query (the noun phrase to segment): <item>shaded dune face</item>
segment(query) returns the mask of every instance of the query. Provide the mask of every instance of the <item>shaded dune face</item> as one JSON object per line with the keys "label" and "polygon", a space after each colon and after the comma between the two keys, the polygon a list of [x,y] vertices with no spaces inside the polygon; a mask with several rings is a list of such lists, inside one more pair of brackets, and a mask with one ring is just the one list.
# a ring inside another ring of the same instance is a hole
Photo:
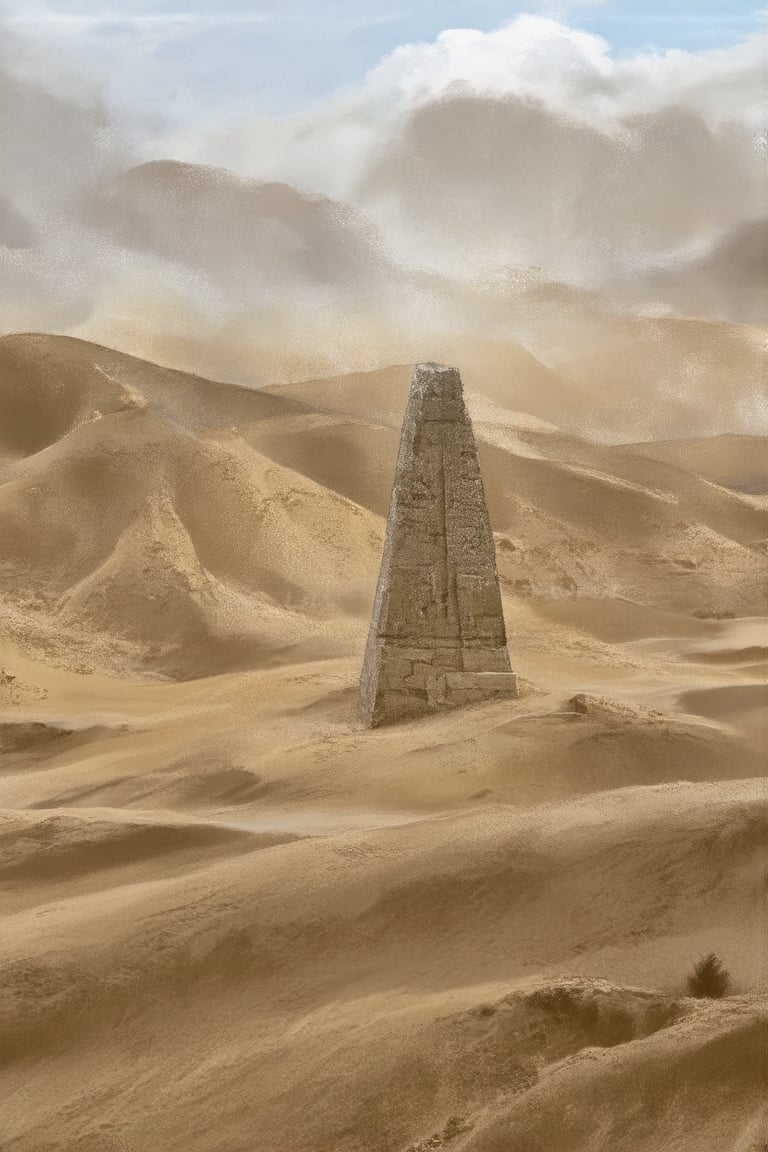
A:
{"label": "shaded dune face", "polygon": [[[124,636],[127,640],[174,646],[251,636],[258,661],[260,617],[281,616],[302,613],[311,618],[326,618],[333,604],[355,608],[368,566],[374,566],[378,527],[371,517],[339,496],[328,499],[313,483],[271,464],[241,442],[197,439],[147,410],[115,413],[81,426],[36,458],[32,469],[15,469],[0,498],[2,530],[21,585],[34,583],[60,624]],[[242,525],[250,521],[252,532],[243,535]]]}
{"label": "shaded dune face", "polygon": [[[0,339],[0,850],[3,1140],[13,1152],[122,1152],[126,1147],[164,1152],[418,1152],[568,1152],[751,1151],[764,1143],[766,821],[764,692],[766,556],[764,502],[754,488],[763,442],[732,437],[608,446],[507,407],[497,377],[472,368],[463,376],[493,533],[511,661],[519,676],[520,696],[367,731],[356,718],[356,699],[411,368],[410,364],[253,390],[206,380],[81,340],[35,334]],[[732,995],[719,1002],[689,999],[686,982],[694,960],[715,950],[732,976]],[[516,359],[532,391],[560,387],[560,378],[527,354]]]}

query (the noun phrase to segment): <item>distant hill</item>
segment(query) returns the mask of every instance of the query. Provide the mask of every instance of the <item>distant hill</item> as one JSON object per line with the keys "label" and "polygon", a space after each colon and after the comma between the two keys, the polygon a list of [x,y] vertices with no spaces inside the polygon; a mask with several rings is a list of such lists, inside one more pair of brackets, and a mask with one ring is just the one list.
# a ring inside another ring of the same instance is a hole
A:
{"label": "distant hill", "polygon": [[657,441],[621,446],[626,450],[691,471],[721,486],[747,493],[759,494],[768,493],[768,437],[733,434],[725,434],[719,436],[665,441]]}
{"label": "distant hill", "polygon": [[[186,679],[211,669],[279,663],[320,652],[358,650],[369,618],[410,370],[406,365],[259,391],[209,381],[78,340],[37,334],[0,339],[0,531],[0,585],[6,598],[8,629],[67,661],[77,649],[98,663],[112,660]],[[750,614],[762,610],[767,569],[764,516],[748,499],[701,478],[702,441],[692,441],[688,460],[682,442],[659,446],[670,460],[650,460],[647,446],[609,447],[560,431],[555,426],[501,405],[499,392],[469,389],[504,594],[521,600],[620,597],[660,611]],[[737,446],[730,456],[745,461]]]}

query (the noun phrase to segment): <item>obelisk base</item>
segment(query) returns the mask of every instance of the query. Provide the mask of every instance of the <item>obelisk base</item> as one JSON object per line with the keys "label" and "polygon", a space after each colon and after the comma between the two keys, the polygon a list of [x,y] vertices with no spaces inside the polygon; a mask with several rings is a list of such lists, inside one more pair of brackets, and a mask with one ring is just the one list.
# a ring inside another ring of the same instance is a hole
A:
{"label": "obelisk base", "polygon": [[460,648],[428,649],[396,646],[385,640],[377,639],[374,651],[369,654],[373,661],[373,680],[366,691],[361,692],[361,714],[371,727],[445,711],[488,700],[518,697],[517,675],[509,669],[509,659],[506,650],[476,652],[475,662],[498,666],[498,670],[470,670],[462,658],[467,655]]}

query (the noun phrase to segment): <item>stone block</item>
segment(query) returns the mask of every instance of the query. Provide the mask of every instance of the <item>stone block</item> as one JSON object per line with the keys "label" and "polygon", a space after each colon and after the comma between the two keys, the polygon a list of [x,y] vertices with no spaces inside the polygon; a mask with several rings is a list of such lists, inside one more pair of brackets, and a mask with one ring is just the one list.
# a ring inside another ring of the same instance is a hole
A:
{"label": "stone block", "polygon": [[439,648],[434,651],[433,662],[434,666],[458,671],[462,670],[464,658],[462,648]]}
{"label": "stone block", "polygon": [[426,680],[427,701],[431,708],[436,708],[445,704],[447,697],[447,690],[446,677],[439,675],[433,675]]}
{"label": "stone block", "polygon": [[411,647],[397,644],[392,644],[387,647],[387,652],[398,659],[422,663],[431,663],[435,657],[436,654],[434,649],[430,648]]}
{"label": "stone block", "polygon": [[429,704],[426,694],[419,696],[415,692],[387,690],[378,695],[373,714],[373,723],[378,724],[390,722],[394,719],[409,719],[424,715],[434,710]]}
{"label": "stone block", "polygon": [[495,648],[483,647],[474,648],[464,647],[462,652],[463,662],[463,670],[469,672],[496,672],[509,673],[511,669],[509,657],[506,647],[499,647]]}
{"label": "stone block", "polygon": [[427,686],[427,679],[431,680],[435,678],[435,669],[431,663],[422,663],[414,662],[411,667],[411,673],[403,678],[402,682],[403,686],[410,688],[415,687],[423,688]]}
{"label": "stone block", "polygon": [[509,671],[496,672],[492,671],[461,672],[450,672],[446,674],[446,681],[449,692],[462,691],[480,691],[487,694],[516,694],[516,675]]}
{"label": "stone block", "polygon": [[498,694],[514,697],[518,696],[517,677],[514,672],[474,672],[477,687],[485,694],[494,695]]}
{"label": "stone block", "polygon": [[382,687],[398,687],[412,675],[413,667],[412,661],[398,658],[385,651],[381,658],[379,680]]}
{"label": "stone block", "polygon": [[450,705],[453,707],[461,707],[481,702],[487,698],[480,689],[461,689],[450,694]]}
{"label": "stone block", "polygon": [[446,675],[446,681],[449,692],[453,693],[462,690],[470,690],[476,687],[475,679],[476,673],[460,671],[448,672]]}

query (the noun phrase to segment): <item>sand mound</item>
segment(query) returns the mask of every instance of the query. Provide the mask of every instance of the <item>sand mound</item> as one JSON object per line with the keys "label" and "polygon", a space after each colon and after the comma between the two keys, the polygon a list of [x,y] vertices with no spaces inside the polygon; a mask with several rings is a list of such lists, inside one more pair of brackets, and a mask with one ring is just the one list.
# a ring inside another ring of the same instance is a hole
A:
{"label": "sand mound", "polygon": [[499,543],[499,571],[518,595],[594,597],[600,595],[622,596],[639,604],[677,612],[732,610],[738,615],[761,610],[764,600],[761,588],[765,558],[755,545],[765,534],[765,521],[760,511],[736,495],[724,492],[682,471],[636,461],[616,449],[609,451],[576,438],[518,429],[515,438],[526,446],[525,453],[504,450],[505,431],[495,434],[491,445],[482,429],[481,459],[493,523],[508,539]]}
{"label": "sand mound", "polygon": [[571,430],[609,440],[667,438],[671,435],[706,436],[735,428],[748,432],[753,426],[745,413],[761,413],[765,330],[760,326],[669,316],[622,315],[577,290],[563,289],[560,295],[538,301],[537,322],[528,333],[528,347],[569,384],[565,396],[559,403],[560,414],[545,394],[528,410]]}
{"label": "sand mound", "polygon": [[[394,965],[390,977],[419,971],[411,965],[428,938],[440,952],[440,966],[457,976],[469,966],[477,981],[523,976],[530,955],[542,966],[572,957],[595,951],[610,977],[611,954],[636,950],[635,971],[650,963],[645,984],[682,978],[668,966],[674,947],[665,956],[664,935],[699,931],[705,911],[713,944],[759,900],[759,862],[765,857],[766,807],[760,780],[734,785],[681,785],[625,790],[534,810],[490,809],[389,829],[284,845],[250,860],[182,878],[147,892],[125,891],[109,927],[100,924],[99,901],[86,897],[68,909],[53,909],[46,925],[24,924],[23,944],[41,965],[56,947],[57,925],[75,915],[81,931],[76,949],[84,968],[66,995],[72,1008],[81,995],[110,999],[118,984],[125,995],[147,965],[170,987],[181,974],[168,968],[169,956],[154,956],[144,930],[148,918],[174,917],[180,895],[198,909],[194,922],[167,923],[169,946],[182,956],[191,937],[208,940],[197,961],[182,975],[185,986],[204,978],[218,951],[215,943],[235,930],[247,932],[253,961],[242,975],[256,986],[278,966],[285,981],[317,965],[311,985],[338,967],[363,976],[369,963]],[[17,1008],[43,1022],[56,1003],[43,996],[31,1002],[19,986]],[[309,862],[323,889],[324,918],[316,920],[317,893],[305,884]],[[737,930],[741,939],[759,936],[760,925],[746,918]],[[754,980],[760,968],[735,973],[742,980]],[[119,972],[103,962],[107,954],[119,961]],[[751,952],[745,948],[740,963],[748,967]],[[21,924],[9,924],[9,942]],[[659,904],[660,884],[667,898]]]}
{"label": "sand mound", "polygon": [[45,699],[46,691],[38,686],[31,684],[0,667],[0,707],[34,702]]}
{"label": "sand mound", "polygon": [[278,463],[302,474],[334,492],[338,493],[380,516],[387,517],[400,430],[391,425],[319,412],[275,419],[238,427],[239,434],[256,450]]}
{"label": "sand mound", "polygon": [[162,415],[188,428],[215,427],[238,420],[261,419],[295,410],[295,403],[231,384],[219,384],[188,373],[180,372],[86,341],[67,337],[36,333],[0,336],[0,449],[18,456],[35,453],[55,442],[80,423],[114,412],[151,406]]}
{"label": "sand mound", "polygon": [[311,637],[312,623],[338,613],[364,618],[381,542],[380,524],[363,509],[258,455],[236,436],[197,437],[145,410],[113,413],[96,422],[82,424],[54,444],[13,467],[12,477],[0,490],[0,529],[7,544],[3,559],[7,592],[20,604],[33,590],[36,604],[56,616],[64,630],[106,633],[147,647],[147,664],[180,675],[197,674],[198,669],[272,660],[276,651]]}
{"label": "sand mound", "polygon": [[[9,917],[0,955],[6,997],[8,1052],[21,1073],[32,1054],[45,1049],[57,1105],[40,1104],[33,1135],[11,1108],[10,1121],[21,1148],[48,1148],[54,1124],[60,1142],[89,1129],[107,1082],[119,1107],[119,1140],[192,1148],[210,1149],[212,1139],[235,1152],[252,1147],[252,1124],[246,1104],[257,1085],[264,1147],[398,1149],[442,1129],[451,1115],[467,1115],[473,1126],[466,1138],[490,1140],[498,1125],[535,1125],[539,1092],[548,1100],[553,1076],[563,1076],[564,1092],[600,1096],[606,1075],[621,1074],[626,1060],[651,1094],[668,1049],[701,1053],[745,1052],[745,1063],[755,1059],[761,1026],[750,1001],[711,1011],[678,1010],[673,1003],[692,958],[709,944],[727,957],[742,991],[759,977],[762,933],[757,915],[768,820],[761,781],[730,785],[636,789],[534,810],[492,809],[390,829],[285,844],[154,883],[110,888],[110,916],[104,920],[102,893],[88,893]],[[59,1105],[81,1089],[67,1082],[66,1053],[72,1043],[101,1047],[101,1069],[86,1056],[92,1100],[64,1115]],[[138,1086],[127,1051],[157,1029],[158,1019],[166,1021],[153,1066]],[[585,1140],[597,1113],[574,1108],[572,1136]],[[630,1126],[623,1108],[610,1108],[611,1124]],[[118,1020],[123,1031],[119,1048],[109,1039]],[[167,1073],[183,1047],[184,1057],[175,1077]],[[740,1089],[728,1080],[722,1089],[730,1101]]]}
{"label": "sand mound", "polygon": [[313,412],[322,412],[391,425],[399,429],[405,407],[413,366],[404,364],[367,372],[351,373],[266,387],[266,394],[302,402]]}
{"label": "sand mound", "polygon": [[[503,420],[513,402],[521,411],[515,413],[516,423],[529,427],[545,427],[546,421],[530,414],[530,402],[543,395],[551,406],[548,410],[550,416],[556,412],[558,401],[567,399],[568,385],[519,343],[511,341],[474,341],[465,335],[452,337],[441,334],[435,336],[433,356],[442,362],[459,364],[471,412],[476,421],[492,416]],[[371,371],[352,372],[320,378],[273,385],[263,390],[274,396],[299,401],[315,412],[331,413],[360,421],[393,426],[399,432],[413,366],[409,363],[389,366]]]}
{"label": "sand mound", "polygon": [[[686,780],[705,781],[751,777],[763,771],[764,745],[759,734],[686,712],[679,693],[691,684],[688,668],[672,658],[667,669],[649,660],[632,662],[616,650],[545,631],[542,638],[520,634],[514,645],[516,664],[524,664],[534,683],[569,682],[569,691],[538,689],[513,705],[481,705],[456,715],[363,734],[356,715],[357,659],[292,664],[187,685],[181,702],[159,696],[157,685],[145,685],[138,721],[126,715],[118,684],[95,713],[88,703],[89,692],[104,691],[98,679],[83,678],[76,699],[50,706],[53,720],[65,726],[91,725],[68,739],[83,741],[69,754],[69,743],[52,742],[31,773],[7,777],[0,786],[0,805],[46,807],[109,806],[211,813],[226,821],[300,831],[303,818],[310,833],[376,824],[491,803],[533,804],[608,789]],[[591,686],[590,697],[602,696],[604,708],[581,714],[566,701]],[[651,700],[642,704],[633,698],[633,682],[641,697],[648,684],[657,686]],[[614,679],[613,692],[593,690],[596,678]],[[124,729],[98,729],[103,716]]]}
{"label": "sand mound", "polygon": [[623,450],[635,452],[647,458],[691,471],[718,485],[748,493],[768,493],[768,437],[729,434],[707,438],[649,442],[626,446]]}
{"label": "sand mound", "polygon": [[538,599],[535,604],[535,613],[553,624],[581,631],[601,641],[614,645],[654,636],[689,638],[703,642],[715,633],[717,624],[691,616],[679,614],[638,604],[626,599],[616,598],[591,599],[581,597],[568,600],[558,599]]}
{"label": "sand mound", "polygon": [[52,743],[56,744],[72,735],[72,731],[62,727],[57,727],[40,722],[27,722],[21,721],[0,723],[0,751],[4,753],[33,750],[38,751],[42,750],[48,751]]}
{"label": "sand mound", "polygon": [[[548,1070],[533,1088],[478,1120],[477,1130],[453,1146],[471,1152],[585,1152],[596,1147],[627,1152],[653,1152],[662,1147],[673,1147],[681,1152],[697,1152],[704,1141],[708,1147],[742,1152],[762,1146],[766,1136],[763,1063],[768,1034],[768,1017],[763,1006],[746,1003],[703,1011],[641,1042],[606,1051],[591,1049]],[[685,1083],[686,1108],[680,1109],[680,1083]]]}
{"label": "sand mound", "polygon": [[80,808],[77,812],[34,813],[4,812],[0,814],[0,884],[6,885],[12,880],[21,882],[62,881],[125,865],[138,866],[144,861],[175,853],[201,851],[217,847],[226,853],[234,847],[250,851],[259,841],[243,831],[203,824],[184,823],[177,817],[164,822],[155,815],[132,814],[131,818],[118,817],[110,810],[99,811]]}

